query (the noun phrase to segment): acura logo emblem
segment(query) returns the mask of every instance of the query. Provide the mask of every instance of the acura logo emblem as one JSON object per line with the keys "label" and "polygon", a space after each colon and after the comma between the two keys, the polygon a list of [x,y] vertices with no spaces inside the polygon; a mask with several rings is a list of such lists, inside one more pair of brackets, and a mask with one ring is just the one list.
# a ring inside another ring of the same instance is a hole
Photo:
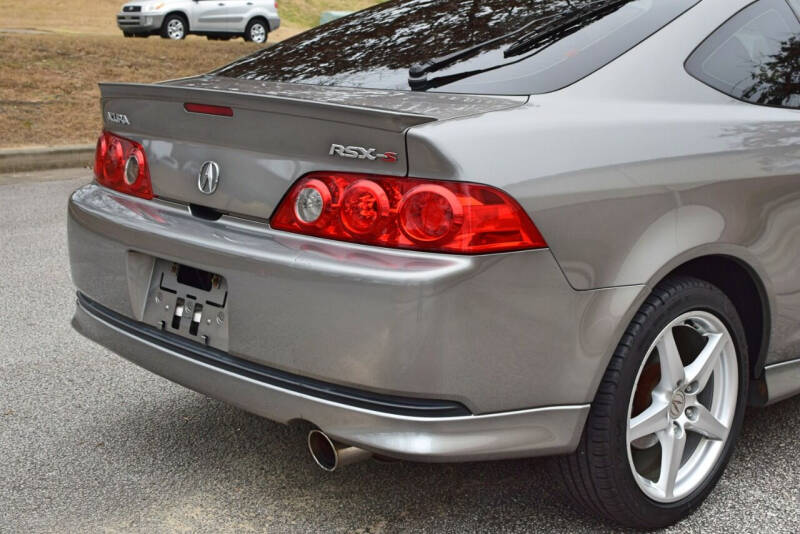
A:
{"label": "acura logo emblem", "polygon": [[206,195],[210,195],[215,193],[219,184],[220,174],[220,169],[218,163],[211,161],[204,162],[198,175],[197,185],[199,190]]}
{"label": "acura logo emblem", "polygon": [[677,391],[673,396],[670,404],[669,413],[672,418],[677,418],[683,413],[685,406],[686,402],[686,398],[685,394],[681,391]]}

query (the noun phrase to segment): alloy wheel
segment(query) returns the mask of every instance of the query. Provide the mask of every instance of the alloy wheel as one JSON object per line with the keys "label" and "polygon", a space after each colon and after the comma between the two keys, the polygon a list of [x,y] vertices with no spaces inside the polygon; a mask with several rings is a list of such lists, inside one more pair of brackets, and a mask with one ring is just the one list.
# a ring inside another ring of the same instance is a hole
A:
{"label": "alloy wheel", "polygon": [[250,40],[256,43],[264,43],[266,40],[267,32],[265,27],[260,23],[255,23],[251,26],[250,33]]}
{"label": "alloy wheel", "polygon": [[177,40],[183,39],[185,34],[185,30],[184,23],[179,19],[173,19],[168,22],[167,29],[167,34],[170,39]]}
{"label": "alloy wheel", "polygon": [[650,499],[664,503],[677,502],[694,492],[714,470],[728,439],[736,412],[739,382],[736,350],[730,333],[719,317],[704,311],[692,311],[678,317],[662,330],[650,348],[638,372],[628,410],[626,444],[630,468],[638,486]]}

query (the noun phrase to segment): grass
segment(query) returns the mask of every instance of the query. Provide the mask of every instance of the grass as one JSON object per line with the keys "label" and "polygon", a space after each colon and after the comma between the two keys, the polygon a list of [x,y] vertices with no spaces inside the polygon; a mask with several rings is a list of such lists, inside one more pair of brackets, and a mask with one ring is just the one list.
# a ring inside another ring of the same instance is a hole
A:
{"label": "grass", "polygon": [[159,39],[125,39],[120,36],[18,35],[0,34],[0,147],[76,144],[95,141],[101,127],[98,81],[152,82],[206,72],[258,49],[257,45],[238,40],[226,41],[208,41],[200,38],[176,42]]}
{"label": "grass", "polygon": [[[101,128],[98,81],[151,82],[203,73],[257,50],[258,46],[238,39],[227,41],[210,41],[193,35],[180,43],[154,37],[143,39],[124,39],[116,26],[116,15],[124,0],[0,0],[0,28],[33,29],[49,32],[35,35],[0,33],[0,147],[58,145],[94,142]],[[269,36],[270,43],[282,39],[314,26],[323,10],[356,10],[374,4],[377,0],[277,0],[283,26]]]}
{"label": "grass", "polygon": [[[95,35],[116,35],[120,33],[116,25],[116,16],[125,0],[0,0],[0,28],[37,29],[65,33],[87,33]],[[270,36],[270,41],[283,39],[317,24],[322,11],[331,10],[355,11],[375,4],[377,0],[278,0],[279,13],[282,20],[281,27]]]}
{"label": "grass", "polygon": [[319,17],[322,11],[354,11],[366,8],[377,3],[375,0],[278,0],[279,12],[282,18],[282,25],[284,20],[288,28],[296,27],[305,28],[315,26],[319,21]]}

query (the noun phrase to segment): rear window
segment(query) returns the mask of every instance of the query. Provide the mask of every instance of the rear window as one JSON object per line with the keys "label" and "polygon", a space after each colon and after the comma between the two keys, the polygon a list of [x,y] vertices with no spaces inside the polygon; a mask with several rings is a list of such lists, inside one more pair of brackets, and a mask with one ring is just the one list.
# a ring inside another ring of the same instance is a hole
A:
{"label": "rear window", "polygon": [[409,71],[415,64],[418,68],[454,53],[458,58],[434,68],[428,67],[420,83],[414,84],[414,90],[484,94],[530,94],[550,92],[568,86],[600,68],[632,48],[696,4],[699,0],[405,0],[387,2],[308,31],[217,70],[213,74],[236,78],[333,86],[402,90],[410,90]]}
{"label": "rear window", "polygon": [[[800,19],[785,0],[760,0],[739,12],[703,42],[687,61],[686,68],[694,76],[705,83],[737,99],[756,104],[779,107],[800,108]],[[795,9],[800,9],[800,0],[791,0]]]}

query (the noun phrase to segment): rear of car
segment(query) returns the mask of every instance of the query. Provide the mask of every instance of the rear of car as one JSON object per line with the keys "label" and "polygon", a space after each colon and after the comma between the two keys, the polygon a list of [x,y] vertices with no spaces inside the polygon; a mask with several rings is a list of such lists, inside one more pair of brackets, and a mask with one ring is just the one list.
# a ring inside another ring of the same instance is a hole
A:
{"label": "rear of car", "polygon": [[[176,381],[279,421],[308,420],[342,441],[388,455],[423,460],[466,460],[565,452],[574,446],[587,411],[588,392],[570,387],[577,380],[591,381],[591,371],[572,376],[560,369],[586,356],[570,343],[597,296],[573,292],[529,218],[515,201],[494,187],[407,178],[406,130],[426,123],[512,109],[525,104],[526,98],[395,94],[388,97],[361,90],[291,88],[284,85],[206,78],[155,86],[102,85],[106,133],[98,144],[97,183],[79,189],[71,198],[69,214],[70,255],[79,301],[75,324],[79,330],[139,364]],[[304,190],[318,194],[325,211],[318,220],[302,212]],[[532,387],[530,375],[508,370],[526,368],[533,357],[550,378]],[[450,215],[423,217],[427,199]],[[533,331],[539,346],[524,349]],[[227,91],[209,90],[211,84],[227,83]],[[447,228],[458,217],[459,229]]]}
{"label": "rear of car", "polygon": [[[530,216],[515,199],[493,185],[509,171],[455,182],[443,166],[439,176],[409,177],[409,167],[435,155],[436,142],[410,149],[408,134],[434,124],[509,114],[528,105],[528,92],[574,82],[610,61],[692,5],[685,0],[666,9],[646,2],[614,3],[568,32],[563,46],[593,47],[597,54],[567,67],[554,61],[556,50],[526,60],[544,74],[517,82],[517,57],[503,70],[447,85],[448,94],[434,89],[440,73],[431,71],[431,90],[408,92],[409,67],[435,58],[418,44],[438,35],[447,48],[430,46],[438,55],[493,38],[511,42],[524,36],[532,22],[554,20],[564,6],[495,3],[474,14],[472,2],[392,2],[319,28],[204,76],[154,85],[101,84],[105,133],[98,143],[95,183],[77,191],[70,201],[70,247],[73,275],[79,294],[76,328],[135,362],[169,378],[278,421],[307,420],[344,442],[390,456],[426,460],[469,460],[565,453],[575,448],[614,329],[599,333],[592,348],[580,343],[583,325],[606,321],[612,301],[624,304],[615,310],[617,321],[641,291],[639,287],[579,292],[572,289]],[[465,63],[497,61],[496,45]],[[601,28],[588,28],[607,11],[615,20]],[[464,18],[441,19],[442,12],[455,10]],[[418,22],[437,20],[427,31]]]}
{"label": "rear of car", "polygon": [[[621,136],[650,135],[638,110],[656,114],[702,85],[683,70],[684,57],[656,68],[634,49],[697,5],[699,0],[570,2],[444,1],[411,0],[385,3],[304,33],[202,76],[150,85],[101,84],[104,131],[98,142],[94,182],[74,192],[69,203],[69,245],[73,279],[78,292],[74,326],[79,332],[139,365],[176,382],[279,422],[308,421],[332,440],[380,455],[422,461],[463,461],[565,454],[578,450],[601,380],[634,313],[649,294],[645,272],[656,263],[654,251],[632,237],[636,220],[660,209],[662,188],[644,182],[659,176],[666,161],[679,161],[685,146],[642,142],[640,159],[611,139],[609,125],[619,118]],[[676,71],[677,93],[647,94],[662,68]],[[604,202],[617,196],[641,199],[630,219]],[[635,54],[619,78],[602,73],[625,55]],[[610,221],[605,243],[597,239],[600,217]],[[599,224],[591,229],[574,222],[584,216]],[[667,43],[686,41],[676,30]],[[674,118],[681,128],[692,121]],[[575,125],[588,125],[578,137]]]}

